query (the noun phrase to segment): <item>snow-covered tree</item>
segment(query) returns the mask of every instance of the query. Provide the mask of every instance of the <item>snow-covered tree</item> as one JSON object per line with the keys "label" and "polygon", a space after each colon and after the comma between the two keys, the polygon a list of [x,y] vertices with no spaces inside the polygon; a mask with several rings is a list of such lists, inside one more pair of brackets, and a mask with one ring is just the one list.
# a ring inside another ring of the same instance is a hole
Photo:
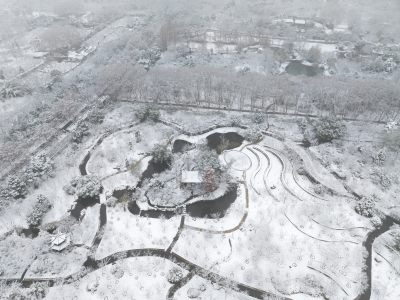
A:
{"label": "snow-covered tree", "polygon": [[82,142],[83,138],[88,135],[89,135],[89,129],[88,125],[84,122],[80,122],[72,132],[72,136],[71,138],[73,142],[78,144]]}
{"label": "snow-covered tree", "polygon": [[13,199],[24,198],[27,194],[27,186],[25,181],[16,176],[10,176],[8,179],[6,189],[5,187],[4,193],[8,195],[8,197],[15,198]]}
{"label": "snow-covered tree", "polygon": [[32,211],[28,216],[27,219],[27,223],[31,226],[36,226],[40,225],[41,222],[44,215],[51,209],[52,205],[48,198],[41,194],[37,195],[37,199]]}
{"label": "snow-covered tree", "polygon": [[358,201],[358,202],[355,208],[356,212],[361,215],[367,217],[373,217],[374,215],[374,210],[376,202],[376,196],[371,196],[373,197],[364,197]]}
{"label": "snow-covered tree", "polygon": [[6,99],[10,98],[21,97],[25,95],[30,93],[32,91],[27,87],[25,86],[15,82],[7,82],[0,90],[0,98]]}
{"label": "snow-covered tree", "polygon": [[330,142],[335,139],[341,138],[345,135],[346,131],[346,127],[342,121],[333,117],[324,117],[314,122],[314,130],[316,138],[319,144]]}
{"label": "snow-covered tree", "polygon": [[243,135],[246,140],[253,143],[258,142],[262,137],[262,129],[257,126],[253,126],[243,131]]}
{"label": "snow-covered tree", "polygon": [[220,162],[218,156],[218,155],[215,151],[211,150],[207,149],[209,148],[200,147],[199,152],[196,158],[195,158],[197,166],[197,167],[200,171],[211,170],[220,170],[221,168]]}
{"label": "snow-covered tree", "polygon": [[171,163],[172,157],[172,152],[168,149],[167,145],[157,144],[153,147],[153,148],[151,152],[152,158],[153,156],[153,161],[158,164],[163,164],[165,163],[169,165]]}
{"label": "snow-covered tree", "polygon": [[252,119],[252,121],[256,124],[262,124],[265,120],[265,114],[260,112],[253,114]]}
{"label": "snow-covered tree", "polygon": [[66,192],[75,194],[81,199],[86,199],[95,197],[99,196],[102,190],[102,186],[100,180],[97,176],[85,175],[86,176],[77,177],[75,178],[71,181],[69,186],[64,187],[64,190],[68,191]]}
{"label": "snow-covered tree", "polygon": [[160,112],[156,109],[155,109],[148,106],[146,107],[142,107],[137,110],[135,114],[139,121],[143,122],[147,120],[157,121],[158,120],[160,116]]}
{"label": "snow-covered tree", "polygon": [[205,188],[207,192],[211,192],[215,190],[217,186],[217,181],[216,174],[214,169],[208,169],[203,172],[203,177],[202,175],[204,187]]}
{"label": "snow-covered tree", "polygon": [[183,273],[181,269],[176,267],[173,267],[169,272],[167,276],[167,279],[169,283],[174,284],[180,281],[183,277]]}
{"label": "snow-covered tree", "polygon": [[27,183],[32,184],[36,187],[37,186],[40,179],[45,179],[45,178],[54,176],[54,162],[50,159],[44,154],[39,154],[39,155],[33,158],[32,159],[28,167],[26,168],[24,173]]}

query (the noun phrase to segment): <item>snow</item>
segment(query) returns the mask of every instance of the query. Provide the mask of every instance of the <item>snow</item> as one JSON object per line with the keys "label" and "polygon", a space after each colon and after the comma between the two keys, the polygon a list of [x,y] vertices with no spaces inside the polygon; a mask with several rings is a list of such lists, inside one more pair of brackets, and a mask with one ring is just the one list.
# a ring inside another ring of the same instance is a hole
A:
{"label": "snow", "polygon": [[33,278],[55,278],[67,276],[76,272],[78,272],[85,261],[88,254],[88,250],[83,248],[74,248],[69,251],[65,250],[61,253],[52,251],[53,252],[45,253],[37,257],[29,268],[25,276],[26,279]]}
{"label": "snow", "polygon": [[228,151],[224,151],[223,156],[224,160],[229,167],[235,170],[240,171],[247,171],[251,166],[251,161],[249,157],[243,153],[239,151],[235,150],[232,150]]}
{"label": "snow", "polygon": [[184,183],[195,183],[199,184],[203,181],[199,171],[191,171],[183,170],[181,176],[181,182]]}
{"label": "snow", "polygon": [[[153,257],[140,257],[136,258],[128,258],[120,261],[113,265],[108,265],[87,275],[76,284],[70,284],[51,288],[45,299],[50,300],[79,299],[95,300],[102,299],[109,299],[154,300],[165,299],[169,288],[171,287],[166,278],[169,270],[177,266],[167,260]],[[188,272],[183,270],[184,277]]]}
{"label": "snow", "polygon": [[[209,230],[217,227],[211,220],[202,224],[203,231],[195,230],[189,226],[185,227],[173,251],[190,260],[219,274],[246,284],[271,291],[289,293],[319,293],[316,287],[293,284],[297,282],[304,282],[308,277],[312,277],[328,291],[332,297],[345,297],[350,300],[358,294],[363,284],[349,284],[360,279],[363,260],[363,249],[362,242],[367,233],[369,224],[355,214],[352,207],[344,201],[337,201],[333,203],[319,202],[313,197],[300,196],[301,200],[293,196],[286,188],[293,189],[296,183],[289,180],[289,176],[279,177],[284,170],[280,160],[266,149],[259,151],[260,147],[248,146],[242,152],[252,160],[252,167],[246,171],[246,182],[249,189],[249,205],[246,221],[232,232],[222,233]],[[321,279],[319,272],[323,272],[336,281]],[[268,196],[266,183],[274,197]],[[192,251],[201,246],[202,251]],[[281,183],[283,178],[286,182],[286,187]],[[219,219],[215,224],[225,222]],[[292,174],[287,169],[284,174]],[[335,229],[345,227],[345,231]],[[271,191],[271,186],[277,187]],[[288,164],[287,158],[283,163]]]}
{"label": "snow", "polygon": [[100,205],[96,204],[95,206],[86,208],[85,211],[85,215],[82,221],[78,224],[74,225],[71,229],[71,240],[73,244],[80,244],[85,245],[89,247],[92,245],[94,238],[99,226]]}
{"label": "snow", "polygon": [[[185,219],[185,227],[189,229],[198,231],[202,231],[202,230],[211,232],[220,233],[227,232],[233,230],[241,224],[242,220],[246,218],[247,212],[246,204],[247,205],[245,188],[240,184],[238,191],[238,196],[236,200],[227,211],[226,215],[222,218],[217,219],[213,220],[198,218],[194,218],[187,216]],[[209,198],[215,199],[215,197],[211,197]],[[195,200],[201,200],[201,196],[200,199]]]}
{"label": "snow", "polygon": [[180,217],[174,217],[168,220],[166,219],[159,219],[145,218],[132,214],[122,205],[118,205],[113,208],[107,208],[107,216],[108,220],[105,230],[104,236],[96,253],[96,258],[102,258],[119,251],[132,249],[151,248],[160,248],[167,249],[177,232],[180,222]]}
{"label": "snow", "polygon": [[228,289],[222,287],[217,284],[213,284],[209,282],[198,276],[194,276],[189,282],[175,293],[174,299],[179,300],[187,300],[188,296],[191,292],[195,291],[200,294],[198,299],[213,300],[221,299],[232,300],[250,300],[254,298],[241,293],[236,292],[232,290]]}
{"label": "snow", "polygon": [[3,272],[0,276],[2,278],[12,278],[19,279],[24,271],[35,259],[35,257],[41,253],[48,251],[48,247],[49,235],[40,235],[34,239],[26,238],[18,236],[15,233],[0,242],[0,265]]}
{"label": "snow", "polygon": [[[95,174],[101,178],[112,175],[119,169],[125,169],[126,162],[130,163],[137,162],[144,157],[146,153],[150,152],[154,145],[158,143],[164,143],[168,141],[167,137],[174,133],[175,131],[165,125],[156,123],[150,127],[146,124],[142,124],[126,130],[119,131],[107,137],[103,141],[93,152],[88,162],[87,167],[88,173]],[[138,130],[141,134],[143,140],[137,144],[135,137],[135,134]]]}

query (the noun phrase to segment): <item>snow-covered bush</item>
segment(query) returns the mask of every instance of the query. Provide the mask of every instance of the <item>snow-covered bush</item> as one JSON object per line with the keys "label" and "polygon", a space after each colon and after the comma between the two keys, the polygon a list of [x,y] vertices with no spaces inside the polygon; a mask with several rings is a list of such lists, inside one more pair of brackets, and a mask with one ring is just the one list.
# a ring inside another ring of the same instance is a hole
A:
{"label": "snow-covered bush", "polygon": [[187,292],[187,294],[188,298],[192,299],[196,299],[200,296],[201,292],[200,290],[193,288],[189,288]]}
{"label": "snow-covered bush", "polygon": [[346,132],[346,127],[342,121],[334,117],[323,117],[314,121],[307,119],[302,121],[298,123],[299,128],[303,134],[303,145],[308,146],[326,143],[330,142],[336,139],[342,138]]}
{"label": "snow-covered bush", "polygon": [[15,199],[24,198],[27,194],[27,186],[26,182],[22,179],[16,176],[10,176],[7,181],[7,183],[6,187],[2,189],[2,196],[6,198],[11,198]]}
{"label": "snow-covered bush", "polygon": [[252,117],[252,121],[256,124],[260,124],[264,122],[265,120],[265,114],[260,112],[253,114]]}
{"label": "snow-covered bush", "polygon": [[101,110],[97,109],[96,109],[90,113],[88,117],[88,121],[93,124],[101,124],[104,120],[105,117],[103,112]]}
{"label": "snow-covered bush", "polygon": [[321,144],[323,143],[330,142],[335,139],[337,139],[343,137],[346,132],[346,128],[342,121],[338,119],[330,117],[324,117],[314,122],[314,129],[317,141]]}
{"label": "snow-covered bush", "polygon": [[321,50],[319,47],[313,46],[308,50],[304,51],[303,55],[306,60],[311,63],[317,64],[321,63],[322,57]]}
{"label": "snow-covered bush", "polygon": [[384,189],[385,189],[389,188],[392,184],[392,181],[390,177],[385,174],[382,170],[375,170],[371,175],[371,179],[373,183],[380,186]]}
{"label": "snow-covered bush", "polygon": [[88,125],[84,122],[79,122],[76,127],[72,132],[72,136],[71,138],[74,143],[81,143],[84,137],[89,135],[89,129]]}
{"label": "snow-covered bush", "polygon": [[386,151],[384,149],[380,149],[377,153],[374,154],[372,158],[374,163],[381,166],[382,165],[383,165],[386,160]]}
{"label": "snow-covered bush", "polygon": [[107,207],[116,207],[114,206],[118,203],[118,199],[116,197],[112,196],[108,198],[107,199],[106,203]]}
{"label": "snow-covered bush", "polygon": [[183,274],[182,270],[176,267],[173,267],[169,272],[167,276],[167,279],[169,283],[174,284],[178,282],[183,279]]}
{"label": "snow-covered bush", "polygon": [[161,113],[157,110],[153,108],[149,107],[142,107],[137,110],[135,114],[139,121],[143,122],[149,119],[150,120],[155,121],[159,120],[160,114]]}
{"label": "snow-covered bush", "polygon": [[119,279],[123,277],[124,275],[124,271],[120,266],[116,265],[114,265],[111,270],[111,272],[115,277]]}
{"label": "snow-covered bush", "polygon": [[376,58],[378,59],[366,61],[362,65],[362,70],[368,72],[377,73],[381,73],[386,71],[386,69],[385,62],[380,58]]}
{"label": "snow-covered bush", "polygon": [[81,199],[86,199],[96,197],[101,193],[102,187],[100,180],[97,176],[85,175],[86,176],[77,177],[72,180],[71,181],[69,186],[64,187],[64,189],[67,193],[71,194],[75,194]]}
{"label": "snow-covered bush", "polygon": [[358,201],[358,202],[355,208],[356,212],[361,215],[367,217],[373,217],[374,215],[374,210],[376,201],[376,197],[374,196],[370,197],[364,197]]}
{"label": "snow-covered bush", "polygon": [[243,123],[241,118],[237,116],[235,116],[231,118],[230,122],[231,126],[237,127],[242,125],[242,123]]}
{"label": "snow-covered bush", "polygon": [[32,91],[27,87],[22,85],[14,82],[9,82],[11,83],[6,83],[2,89],[1,87],[0,94],[0,98],[6,99],[10,98],[21,97],[25,95],[30,93]]}
{"label": "snow-covered bush", "polygon": [[54,162],[50,159],[44,154],[40,154],[32,159],[30,165],[26,168],[24,173],[26,180],[27,184],[31,184],[35,187],[37,187],[40,180],[49,177],[53,177],[54,175]]}
{"label": "snow-covered bush", "polygon": [[150,153],[153,158],[153,161],[158,164],[164,164],[164,163],[169,165],[171,163],[172,157],[172,152],[168,149],[167,145],[157,144],[156,144],[151,151],[151,153]]}
{"label": "snow-covered bush", "polygon": [[196,158],[195,159],[197,167],[200,171],[213,170],[220,170],[221,168],[220,162],[218,156],[218,155],[215,151],[207,149],[208,148],[200,148]]}
{"label": "snow-covered bush", "polygon": [[144,65],[146,70],[148,70],[156,64],[157,62],[161,57],[161,52],[159,48],[156,47],[152,47],[154,48],[151,48],[144,50],[138,61],[138,63]]}
{"label": "snow-covered bush", "polygon": [[31,226],[36,226],[40,225],[41,222],[44,215],[51,209],[52,205],[48,198],[41,194],[37,195],[37,199],[32,211],[28,216],[27,219],[27,223]]}
{"label": "snow-covered bush", "polygon": [[215,171],[212,169],[208,169],[203,172],[202,177],[204,186],[207,192],[211,192],[215,190],[217,187],[217,180]]}
{"label": "snow-covered bush", "polygon": [[255,126],[256,127],[251,127],[247,129],[242,132],[245,139],[246,140],[252,143],[255,143],[259,141],[262,137],[262,131],[259,127]]}

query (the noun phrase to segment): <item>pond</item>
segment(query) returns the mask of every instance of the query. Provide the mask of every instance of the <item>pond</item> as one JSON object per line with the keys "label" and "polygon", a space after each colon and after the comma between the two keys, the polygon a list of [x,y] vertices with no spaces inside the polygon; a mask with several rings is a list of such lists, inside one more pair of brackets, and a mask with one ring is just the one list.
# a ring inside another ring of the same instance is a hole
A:
{"label": "pond", "polygon": [[324,69],[318,66],[306,64],[300,61],[291,61],[287,66],[285,70],[288,74],[297,76],[300,75],[304,75],[310,77],[316,76],[322,74]]}
{"label": "pond", "polygon": [[95,205],[100,203],[100,197],[98,196],[94,197],[80,198],[79,197],[75,204],[74,208],[70,211],[70,215],[79,221],[80,220],[82,211],[87,208]]}
{"label": "pond", "polygon": [[178,139],[176,140],[175,140],[173,145],[172,152],[175,153],[181,153],[185,152],[194,148],[194,145],[190,142],[182,139]]}
{"label": "pond", "polygon": [[135,215],[139,215],[143,217],[156,218],[164,218],[168,219],[174,216],[184,214],[186,210],[186,214],[192,217],[198,218],[217,219],[224,217],[232,204],[237,198],[238,194],[237,192],[239,187],[235,186],[227,191],[224,195],[213,200],[206,200],[193,203],[186,205],[186,209],[181,206],[173,208],[175,210],[167,210],[157,209],[141,210],[135,201],[131,201],[128,205],[128,209],[131,213]]}
{"label": "pond", "polygon": [[209,148],[214,150],[219,154],[220,154],[225,150],[230,150],[238,147],[242,145],[244,139],[241,135],[236,132],[232,132],[222,133],[217,132],[207,136],[207,143]]}

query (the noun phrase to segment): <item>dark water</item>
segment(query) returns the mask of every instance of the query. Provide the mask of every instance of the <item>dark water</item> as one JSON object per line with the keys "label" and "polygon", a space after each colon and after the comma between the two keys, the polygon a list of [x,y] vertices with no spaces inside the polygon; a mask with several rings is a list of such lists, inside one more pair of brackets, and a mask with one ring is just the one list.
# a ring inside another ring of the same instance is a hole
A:
{"label": "dark water", "polygon": [[79,220],[80,219],[82,210],[100,203],[100,197],[98,196],[94,197],[81,199],[83,198],[78,198],[74,207],[70,212],[70,215],[76,219],[77,220]]}
{"label": "dark water", "polygon": [[178,139],[174,141],[172,152],[175,153],[182,153],[191,149],[193,149],[193,144],[185,140],[179,139]]}
{"label": "dark water", "polygon": [[367,269],[366,268],[367,278],[368,282],[364,292],[354,300],[369,300],[371,296],[371,286],[372,282],[371,278],[372,268],[372,250],[373,244],[376,238],[388,231],[392,225],[394,225],[395,222],[391,217],[387,216],[382,220],[382,225],[369,233],[366,240],[363,244],[367,251],[368,255],[366,259],[366,263]]}
{"label": "dark water", "polygon": [[221,154],[223,150],[228,150],[236,148],[242,145],[244,139],[242,136],[235,132],[219,133],[217,132],[207,136],[207,143],[209,148],[214,150],[219,154]]}
{"label": "dark water", "polygon": [[237,186],[232,189],[222,196],[214,200],[208,201],[201,201],[187,205],[186,211],[189,216],[194,217],[211,219],[215,219],[220,218],[225,216],[227,211],[231,205],[236,200],[237,196]]}
{"label": "dark water", "polygon": [[91,156],[91,153],[90,152],[86,154],[83,160],[79,166],[80,173],[82,176],[87,175],[87,172],[86,167],[89,160]]}
{"label": "dark water", "polygon": [[143,172],[141,177],[136,187],[139,188],[142,186],[144,180],[152,178],[154,174],[163,172],[169,168],[169,164],[165,162],[163,163],[156,163],[152,158],[149,162],[147,167],[145,171]]}
{"label": "dark water", "polygon": [[[231,205],[236,200],[237,196],[237,185],[228,191],[222,196],[213,200],[205,201],[201,201],[193,203],[186,205],[186,214],[192,217],[201,218],[213,219],[217,219],[225,216],[227,211]],[[136,201],[131,201],[128,205],[128,209],[131,213],[135,215],[139,215],[143,217],[156,218],[164,218],[168,219],[174,216],[184,214],[184,210],[183,207],[177,207],[172,210],[171,209],[167,210],[156,209],[144,210],[140,210],[138,205],[137,205]]]}
{"label": "dark water", "polygon": [[289,74],[297,76],[298,75],[304,75],[310,77],[316,76],[323,73],[322,67],[305,65],[300,61],[293,61],[289,63],[289,64],[286,68],[286,72]]}
{"label": "dark water", "polygon": [[36,238],[38,235],[40,231],[40,229],[36,227],[31,226],[27,229],[24,229],[26,228],[20,230],[21,234],[25,237],[30,238]]}
{"label": "dark water", "polygon": [[113,197],[117,198],[119,202],[123,202],[127,200],[126,199],[130,200],[131,199],[135,189],[133,188],[128,187],[123,189],[118,190],[114,190],[112,194]]}

